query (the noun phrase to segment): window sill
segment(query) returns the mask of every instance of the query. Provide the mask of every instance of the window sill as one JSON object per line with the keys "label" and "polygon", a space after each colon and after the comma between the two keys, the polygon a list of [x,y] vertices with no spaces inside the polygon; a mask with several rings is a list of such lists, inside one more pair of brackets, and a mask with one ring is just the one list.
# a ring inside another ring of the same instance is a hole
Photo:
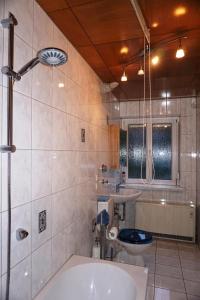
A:
{"label": "window sill", "polygon": [[119,186],[125,188],[129,189],[134,188],[140,190],[150,191],[155,190],[161,191],[165,190],[168,191],[172,191],[179,192],[184,191],[184,188],[183,188],[179,186],[162,185],[158,185],[144,184],[122,184]]}

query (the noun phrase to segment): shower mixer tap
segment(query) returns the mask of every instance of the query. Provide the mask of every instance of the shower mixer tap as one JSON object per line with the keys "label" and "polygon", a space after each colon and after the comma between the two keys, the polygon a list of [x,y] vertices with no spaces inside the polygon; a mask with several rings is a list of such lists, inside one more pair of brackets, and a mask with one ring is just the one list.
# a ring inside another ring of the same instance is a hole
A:
{"label": "shower mixer tap", "polygon": [[19,242],[20,241],[26,238],[27,236],[28,238],[29,233],[24,229],[20,228],[16,230],[16,238]]}

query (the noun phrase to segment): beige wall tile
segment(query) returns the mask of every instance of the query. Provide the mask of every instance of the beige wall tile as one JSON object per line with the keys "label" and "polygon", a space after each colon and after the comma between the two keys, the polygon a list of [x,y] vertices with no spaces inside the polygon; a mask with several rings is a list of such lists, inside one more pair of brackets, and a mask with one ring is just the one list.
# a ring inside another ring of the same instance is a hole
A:
{"label": "beige wall tile", "polygon": [[42,149],[51,150],[52,148],[53,136],[52,132],[53,126],[53,112],[52,108],[37,101],[33,100],[32,103],[32,145],[33,149]]}
{"label": "beige wall tile", "polygon": [[[11,189],[12,205],[13,208],[31,201],[31,151],[29,150],[19,150],[12,154],[12,170],[11,175],[12,185]],[[3,177],[2,175],[2,209],[3,211],[7,210],[7,155],[5,154],[3,155],[2,156],[2,171],[4,175]]]}
{"label": "beige wall tile", "polygon": [[51,256],[52,250],[52,243],[50,239],[49,241],[35,251],[32,255],[32,298],[34,298],[39,291],[46,283],[49,279],[52,273],[52,254]]}
{"label": "beige wall tile", "polygon": [[6,0],[5,3],[5,17],[6,15],[7,17],[9,12],[13,13],[16,18],[19,24],[15,27],[16,33],[19,36],[28,44],[32,47],[33,29],[33,0],[28,0],[30,1],[24,0],[19,0],[21,1],[15,0]]}
{"label": "beige wall tile", "polygon": [[[11,235],[12,233],[11,240],[11,267],[13,267],[18,263],[21,261],[31,253],[31,221],[30,223],[31,217],[31,210],[30,203],[25,205],[12,209],[12,220]],[[7,248],[7,212],[2,213],[2,273],[3,275],[6,271]],[[26,230],[29,234],[24,240],[18,241],[16,238],[16,230],[20,228],[22,228]]]}
{"label": "beige wall tile", "polygon": [[52,105],[52,86],[53,80],[52,82],[53,76],[53,72],[51,67],[48,67],[41,64],[38,64],[33,70],[32,89],[32,96],[33,98],[42,102],[49,105]]}
{"label": "beige wall tile", "polygon": [[47,15],[41,8],[37,3],[38,2],[34,1],[34,18],[33,37],[33,47],[36,51],[36,52],[43,48],[50,47],[52,47],[51,46],[53,42],[53,23]]}
{"label": "beige wall tile", "polygon": [[32,151],[32,199],[37,199],[51,194],[52,190],[52,153],[49,151]]}
{"label": "beige wall tile", "polygon": [[[10,297],[11,299],[22,300],[31,300],[31,257],[29,256],[17,265],[11,270],[10,289]],[[6,281],[6,276],[5,274],[2,278],[2,295],[5,295]],[[1,300],[5,300],[4,296]]]}

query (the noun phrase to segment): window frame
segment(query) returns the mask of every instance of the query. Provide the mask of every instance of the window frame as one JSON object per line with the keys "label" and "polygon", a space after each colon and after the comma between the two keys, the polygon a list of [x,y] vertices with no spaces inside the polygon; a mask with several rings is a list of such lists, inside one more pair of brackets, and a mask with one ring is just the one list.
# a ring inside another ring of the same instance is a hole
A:
{"label": "window frame", "polygon": [[[180,157],[179,152],[179,117],[167,117],[161,118],[153,117],[151,118],[143,118],[145,119],[138,118],[126,119],[122,120],[122,129],[127,130],[127,163],[126,182],[129,184],[139,184],[144,183],[142,184],[164,185],[171,186],[171,185],[175,186],[179,185],[179,179],[180,181],[179,174],[180,163],[179,161]],[[172,124],[172,180],[165,180],[153,179],[152,176],[152,132],[153,124]],[[128,147],[129,143],[128,136],[128,131],[129,125],[142,125],[146,123],[146,179],[138,178],[134,179],[132,178],[128,178]]]}

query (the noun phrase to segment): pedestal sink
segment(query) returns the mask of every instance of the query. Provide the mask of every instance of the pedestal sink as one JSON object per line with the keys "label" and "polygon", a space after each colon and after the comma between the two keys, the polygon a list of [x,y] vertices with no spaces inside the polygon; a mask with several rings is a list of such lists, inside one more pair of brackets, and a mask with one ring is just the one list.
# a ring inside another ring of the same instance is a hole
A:
{"label": "pedestal sink", "polygon": [[110,198],[112,198],[114,202],[114,203],[118,204],[127,202],[128,201],[133,201],[137,199],[141,194],[142,192],[135,189],[127,189],[123,188],[118,191],[120,192],[112,193],[110,194]]}

